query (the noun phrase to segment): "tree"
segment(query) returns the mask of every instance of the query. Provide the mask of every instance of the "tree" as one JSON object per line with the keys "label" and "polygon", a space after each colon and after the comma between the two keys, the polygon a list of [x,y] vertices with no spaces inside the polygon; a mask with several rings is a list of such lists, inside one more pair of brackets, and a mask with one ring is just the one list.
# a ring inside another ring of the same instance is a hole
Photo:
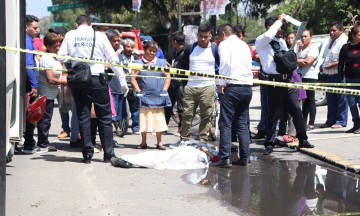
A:
{"label": "tree", "polygon": [[276,9],[274,13],[278,14],[285,13],[299,20],[308,21],[307,27],[313,30],[314,34],[323,34],[328,32],[328,24],[333,21],[339,21],[345,25],[349,25],[352,17],[357,14],[360,14],[359,2],[356,0],[343,0],[339,1],[321,0],[293,0],[291,1],[286,1],[283,5]]}

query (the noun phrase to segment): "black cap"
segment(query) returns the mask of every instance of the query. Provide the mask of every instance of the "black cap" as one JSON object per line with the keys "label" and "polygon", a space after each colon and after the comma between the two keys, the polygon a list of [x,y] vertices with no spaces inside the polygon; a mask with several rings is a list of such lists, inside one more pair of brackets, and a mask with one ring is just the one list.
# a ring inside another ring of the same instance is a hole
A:
{"label": "black cap", "polygon": [[58,34],[65,34],[66,33],[64,29],[61,27],[54,27],[56,28],[52,28],[47,31],[52,32]]}

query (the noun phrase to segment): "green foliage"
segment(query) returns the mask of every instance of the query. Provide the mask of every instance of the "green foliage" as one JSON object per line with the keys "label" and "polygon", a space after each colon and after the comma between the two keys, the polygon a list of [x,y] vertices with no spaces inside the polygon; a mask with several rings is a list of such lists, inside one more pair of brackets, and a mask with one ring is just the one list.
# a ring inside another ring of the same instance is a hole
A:
{"label": "green foliage", "polygon": [[[345,26],[350,24],[351,17],[355,15],[360,14],[360,4],[358,0],[343,0],[339,1],[327,0],[294,0],[290,1],[287,1],[275,10],[274,14],[286,13],[295,18],[302,21],[308,21],[307,27],[313,30],[314,34],[323,34],[327,33],[328,29],[328,24],[333,21],[338,21],[342,22]],[[293,29],[289,29],[294,31],[294,26]]]}

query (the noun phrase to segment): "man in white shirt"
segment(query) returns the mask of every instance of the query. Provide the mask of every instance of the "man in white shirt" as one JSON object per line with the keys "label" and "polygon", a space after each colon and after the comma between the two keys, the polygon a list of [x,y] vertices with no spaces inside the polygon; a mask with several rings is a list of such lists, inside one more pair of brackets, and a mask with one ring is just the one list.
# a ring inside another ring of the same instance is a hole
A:
{"label": "man in white shirt", "polygon": [[[345,43],[347,42],[348,38],[344,33],[343,35],[344,30],[342,24],[338,22],[334,22],[329,25],[330,38],[324,54],[325,57],[322,69],[325,76],[325,82],[330,83],[341,83],[342,81],[339,75],[338,70],[338,62],[340,50]],[[347,126],[348,113],[348,106],[345,94],[326,93],[328,113],[326,122],[319,128],[326,128],[330,127],[334,129],[338,128],[342,128]]]}
{"label": "man in white shirt", "polygon": [[[209,124],[211,117],[214,104],[215,86],[215,80],[203,77],[195,76],[189,76],[189,80],[184,88],[183,109],[184,108],[181,127],[181,140],[179,144],[180,146],[189,144],[191,126],[195,111],[200,106],[200,115],[201,121],[199,127],[199,139],[200,143],[206,143],[208,138]],[[190,71],[204,73],[212,75],[215,75],[215,57],[213,53],[212,44],[210,41],[212,36],[210,26],[207,24],[200,24],[197,35],[198,39],[197,45],[191,45],[185,52],[181,59],[179,60],[178,67],[184,69],[189,69]]]}
{"label": "man in white shirt", "polygon": [[[267,138],[264,144],[265,145],[265,149],[263,153],[265,155],[271,154],[276,143],[275,136],[276,125],[281,113],[284,113],[286,107],[292,117],[296,130],[300,148],[311,148],[315,147],[307,141],[308,138],[306,133],[306,129],[302,113],[297,97],[297,90],[292,88],[288,88],[272,86],[267,86],[268,109],[267,122]],[[270,81],[284,82],[289,83],[292,77],[292,74],[285,74],[278,72],[274,60],[275,52],[270,43],[276,43],[280,46],[280,50],[287,50],[286,43],[282,40],[279,39],[282,32],[281,27],[283,25],[283,21],[286,14],[281,14],[277,19],[273,17],[267,18],[265,21],[266,32],[256,38],[255,46],[260,58],[263,76]]]}
{"label": "man in white shirt", "polygon": [[[91,139],[90,116],[91,105],[93,102],[98,120],[99,133],[102,146],[104,150],[104,162],[110,162],[110,158],[115,157],[113,146],[112,115],[110,105],[110,99],[108,91],[108,85],[102,84],[99,77],[100,73],[104,73],[104,64],[95,64],[89,63],[90,69],[91,69],[92,79],[88,86],[83,89],[72,89],[74,98],[76,104],[81,136],[83,140],[83,146],[82,150],[83,156],[83,162],[89,164],[94,153],[94,148]],[[66,34],[58,55],[67,55],[88,58],[90,57],[93,49],[93,59],[106,59],[110,61],[118,61],[119,59],[105,34],[100,32],[95,33],[91,26],[91,19],[85,15],[80,15],[76,20],[77,29],[70,31]],[[110,67],[118,77],[122,91],[125,92],[128,90],[125,77],[122,68],[116,67]],[[71,61],[73,68],[79,62],[75,61]],[[95,35],[95,44],[93,44],[94,37]]]}
{"label": "man in white shirt", "polygon": [[218,35],[220,35],[220,40],[219,51],[220,61],[219,74],[225,76],[237,79],[238,80],[220,80],[218,84],[219,93],[223,95],[221,103],[219,129],[220,127],[219,161],[210,165],[213,166],[224,167],[228,168],[232,166],[230,159],[231,155],[231,133],[233,124],[231,123],[235,122],[237,135],[239,140],[238,156],[239,156],[238,160],[233,162],[233,164],[246,166],[249,161],[250,152],[249,148],[250,140],[248,124],[249,110],[249,106],[252,96],[252,62],[251,53],[247,44],[236,36],[231,25],[225,24],[218,28]]}

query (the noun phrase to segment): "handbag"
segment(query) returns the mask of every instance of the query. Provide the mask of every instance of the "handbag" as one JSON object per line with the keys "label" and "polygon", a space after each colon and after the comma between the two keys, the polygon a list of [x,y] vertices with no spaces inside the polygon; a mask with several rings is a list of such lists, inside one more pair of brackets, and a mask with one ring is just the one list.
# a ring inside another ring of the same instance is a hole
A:
{"label": "handbag", "polygon": [[[67,82],[68,86],[72,89],[83,89],[87,87],[90,83],[92,79],[91,70],[89,65],[87,64],[89,63],[80,62],[71,69],[73,70],[69,70],[67,78]],[[95,31],[94,29],[94,34],[92,48],[90,59],[91,57],[92,59],[94,50],[95,42]]]}
{"label": "handbag", "polygon": [[37,98],[31,103],[30,102],[30,98],[29,93],[26,93],[25,97],[26,103],[26,121],[34,125],[36,125],[42,118],[45,112],[46,107],[46,103],[47,97],[44,95]]}
{"label": "handbag", "polygon": [[59,97],[59,111],[62,113],[66,113],[72,109],[73,99],[73,97],[70,88],[67,86],[61,86]]}

